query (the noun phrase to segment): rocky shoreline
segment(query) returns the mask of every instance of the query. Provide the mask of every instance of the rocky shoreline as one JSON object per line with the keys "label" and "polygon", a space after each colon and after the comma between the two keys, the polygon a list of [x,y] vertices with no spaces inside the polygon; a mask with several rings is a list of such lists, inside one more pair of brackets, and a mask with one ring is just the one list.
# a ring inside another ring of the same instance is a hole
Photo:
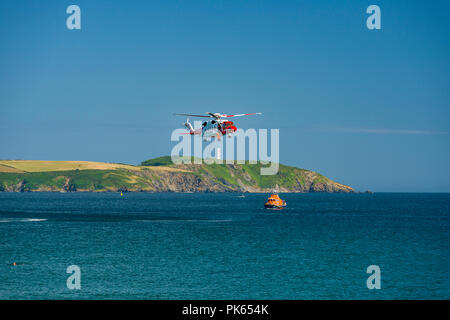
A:
{"label": "rocky shoreline", "polygon": [[7,192],[188,192],[233,192],[266,193],[271,192],[275,189],[280,192],[289,193],[325,192],[330,193],[351,193],[355,192],[351,187],[331,180],[316,172],[293,167],[280,165],[279,172],[273,176],[263,176],[259,174],[260,165],[246,164],[215,164],[211,165],[203,164],[189,164],[171,165],[123,166],[105,170],[98,169],[68,170],[37,172],[0,172],[0,191]]}

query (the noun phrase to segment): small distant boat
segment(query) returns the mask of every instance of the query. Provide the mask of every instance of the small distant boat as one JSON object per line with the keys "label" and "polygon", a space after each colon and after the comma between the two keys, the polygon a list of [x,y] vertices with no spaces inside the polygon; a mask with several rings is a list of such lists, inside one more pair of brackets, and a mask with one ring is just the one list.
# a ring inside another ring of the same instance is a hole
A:
{"label": "small distant boat", "polygon": [[286,207],[286,201],[281,199],[277,193],[272,193],[265,204],[264,205],[266,209],[281,209],[285,207]]}

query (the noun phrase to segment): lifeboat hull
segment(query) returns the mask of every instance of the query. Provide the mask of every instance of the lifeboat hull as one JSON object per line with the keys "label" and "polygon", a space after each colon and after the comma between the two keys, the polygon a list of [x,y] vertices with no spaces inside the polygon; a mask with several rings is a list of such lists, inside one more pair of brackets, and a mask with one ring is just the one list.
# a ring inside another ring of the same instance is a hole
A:
{"label": "lifeboat hull", "polygon": [[265,204],[265,208],[268,209],[282,209],[285,207],[281,206],[272,204]]}
{"label": "lifeboat hull", "polygon": [[286,207],[286,202],[283,201],[282,203],[276,203],[270,202],[266,202],[264,205],[266,209],[284,209],[282,208]]}

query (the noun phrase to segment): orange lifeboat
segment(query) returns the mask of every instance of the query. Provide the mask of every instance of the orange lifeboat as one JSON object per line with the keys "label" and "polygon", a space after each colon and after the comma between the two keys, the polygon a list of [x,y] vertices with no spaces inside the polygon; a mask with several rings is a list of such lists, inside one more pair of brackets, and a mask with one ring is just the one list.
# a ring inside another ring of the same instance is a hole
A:
{"label": "orange lifeboat", "polygon": [[277,193],[273,193],[273,195],[272,193],[265,204],[264,203],[265,208],[270,209],[281,209],[286,206],[286,202],[280,198],[278,194]]}

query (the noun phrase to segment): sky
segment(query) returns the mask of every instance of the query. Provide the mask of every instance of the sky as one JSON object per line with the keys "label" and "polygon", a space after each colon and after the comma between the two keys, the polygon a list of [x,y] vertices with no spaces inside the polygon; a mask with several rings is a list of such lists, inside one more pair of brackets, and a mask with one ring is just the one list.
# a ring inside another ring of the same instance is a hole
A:
{"label": "sky", "polygon": [[[317,171],[332,179],[360,190],[396,192],[450,192],[450,96],[450,26],[448,1],[242,1],[172,1],[80,1],[44,1],[2,0],[0,6],[0,159],[83,160],[138,164],[143,160],[169,154],[175,143],[170,141],[171,134],[185,119],[173,116],[172,112],[189,113],[219,112],[227,114],[260,112],[264,115],[235,119],[239,128],[280,129],[280,163]],[[367,6],[377,4],[381,10],[381,30],[369,30],[366,26]],[[76,3],[81,9],[81,30],[68,30],[66,7]]]}

